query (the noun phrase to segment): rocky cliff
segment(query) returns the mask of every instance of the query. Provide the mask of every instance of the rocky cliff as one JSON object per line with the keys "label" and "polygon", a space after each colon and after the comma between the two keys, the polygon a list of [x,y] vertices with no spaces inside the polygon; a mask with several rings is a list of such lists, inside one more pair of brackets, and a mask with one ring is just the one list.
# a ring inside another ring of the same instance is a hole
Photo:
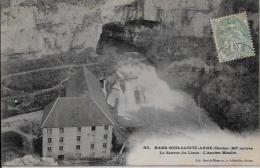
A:
{"label": "rocky cliff", "polygon": [[[186,2],[182,0],[174,1],[169,1],[165,0],[161,2],[157,0],[149,1],[139,0],[141,1],[125,0],[121,0],[116,3],[110,0],[88,0],[72,1],[62,0],[56,1],[50,0],[46,1],[40,0],[3,0],[1,3],[1,40],[4,41],[1,45],[1,50],[2,60],[15,59],[15,58],[24,59],[36,59],[48,55],[67,52],[73,50],[79,53],[88,47],[96,48],[102,31],[102,26],[107,23],[114,22],[120,22],[123,24],[128,21],[141,18],[147,21],[157,21],[167,23],[164,25],[172,25],[175,35],[194,36],[203,36],[208,29],[208,23],[208,19],[213,16],[212,5],[218,6],[219,1],[206,0],[198,2],[194,1]],[[201,19],[206,17],[207,19]]]}
{"label": "rocky cliff", "polygon": [[15,59],[15,58],[24,59],[36,59],[48,55],[67,52],[73,50],[79,53],[88,47],[96,48],[102,29],[102,25],[108,22],[112,19],[114,22],[116,19],[113,8],[128,1],[121,1],[118,3],[102,0],[87,0],[73,1],[61,0],[57,1],[51,0],[5,0],[1,2],[1,42],[1,50],[2,60]]}

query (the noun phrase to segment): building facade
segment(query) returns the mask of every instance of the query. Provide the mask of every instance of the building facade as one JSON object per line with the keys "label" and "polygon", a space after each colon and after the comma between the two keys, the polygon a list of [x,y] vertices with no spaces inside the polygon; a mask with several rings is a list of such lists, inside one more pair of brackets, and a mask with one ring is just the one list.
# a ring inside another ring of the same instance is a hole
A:
{"label": "building facade", "polygon": [[42,132],[43,134],[43,156],[48,157],[52,157],[60,160],[67,159],[93,158],[109,158],[110,156],[111,145],[112,137],[112,132],[113,126],[104,125],[106,126],[99,126],[77,127],[53,128],[43,128]]}
{"label": "building facade", "polygon": [[112,145],[112,137],[113,127],[115,123],[114,118],[104,96],[100,83],[93,74],[84,67],[77,69],[73,76],[64,84],[65,92],[62,97],[58,97],[55,101],[50,104],[43,115],[42,126],[42,151],[43,157],[52,157],[59,160],[93,158],[110,158],[110,153]]}

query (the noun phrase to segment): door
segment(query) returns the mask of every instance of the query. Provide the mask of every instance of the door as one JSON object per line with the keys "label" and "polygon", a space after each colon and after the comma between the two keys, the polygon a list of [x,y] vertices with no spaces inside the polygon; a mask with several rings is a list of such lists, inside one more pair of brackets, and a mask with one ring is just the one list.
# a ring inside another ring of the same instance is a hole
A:
{"label": "door", "polygon": [[64,160],[64,155],[58,155],[58,160]]}
{"label": "door", "polygon": [[91,152],[90,158],[95,158],[95,152]]}

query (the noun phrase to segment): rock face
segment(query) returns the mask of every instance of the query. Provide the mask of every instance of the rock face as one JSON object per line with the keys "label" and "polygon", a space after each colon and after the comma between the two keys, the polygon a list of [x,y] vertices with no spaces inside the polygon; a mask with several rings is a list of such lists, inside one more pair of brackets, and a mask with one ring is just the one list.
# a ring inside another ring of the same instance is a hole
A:
{"label": "rock face", "polygon": [[152,38],[151,34],[158,32],[160,29],[160,22],[154,21],[149,21],[141,19],[142,20],[138,20],[128,21],[123,24],[120,22],[114,22],[106,24],[103,27],[101,36],[96,49],[97,53],[102,54],[106,53],[106,49],[107,50],[114,46],[119,49],[118,51],[122,53],[123,52],[128,52],[132,51],[133,52],[137,51],[142,53],[147,52],[147,50],[152,43]]}
{"label": "rock face", "polygon": [[87,47],[95,47],[98,40],[102,25],[102,19],[100,11],[96,9],[105,2],[101,0],[95,1],[89,1],[75,2],[75,3],[68,1],[45,1],[37,0],[39,1],[30,0],[18,1],[7,1],[9,5],[2,9],[1,14],[2,41],[4,41],[1,47],[2,48],[1,53],[4,57],[23,57],[27,59],[33,59],[38,58],[44,55],[48,55],[68,51],[72,49],[75,49],[79,51]]}
{"label": "rock face", "polygon": [[[206,38],[212,38],[212,34],[210,32],[210,28],[209,19],[219,16],[219,6],[222,0],[214,1],[210,0],[196,1],[182,1],[184,0],[172,1],[166,0],[162,1],[154,0],[153,3],[149,3],[150,1],[141,0],[116,8],[116,12],[121,16],[120,22],[114,22],[103,25],[102,33],[97,47],[97,52],[102,53],[103,48],[114,46],[121,47],[120,50],[135,51],[146,53],[153,50],[153,47],[159,47],[163,45],[167,47],[167,49],[163,51],[170,53],[167,55],[188,55],[190,50],[193,53],[194,47],[198,47],[198,42]],[[191,40],[193,41],[187,46],[186,45]],[[179,47],[178,52],[176,49],[177,45]],[[190,45],[195,45],[192,49],[188,47],[193,47]],[[160,44],[164,41],[165,44]],[[162,57],[161,55],[157,57]]]}
{"label": "rock face", "polygon": [[[203,2],[197,3],[194,0],[187,2],[180,0],[174,2],[165,0],[163,2],[156,0],[151,3],[148,1],[142,0],[138,1],[122,0],[116,3],[110,1],[100,0],[95,1],[91,0],[71,1],[61,0],[57,1],[49,0],[45,1],[39,0],[5,0],[2,1],[1,20],[1,40],[4,41],[1,45],[1,54],[3,60],[15,58],[30,59],[35,59],[47,55],[55,54],[72,50],[79,52],[88,47],[96,48],[102,29],[103,24],[118,21],[124,23],[138,19],[142,19],[147,21],[166,22],[170,22],[175,25],[175,33],[179,35],[188,35],[202,36],[205,29],[205,24],[200,18],[212,16],[210,5],[212,5],[213,1],[204,0]],[[216,0],[214,3],[218,3]]]}

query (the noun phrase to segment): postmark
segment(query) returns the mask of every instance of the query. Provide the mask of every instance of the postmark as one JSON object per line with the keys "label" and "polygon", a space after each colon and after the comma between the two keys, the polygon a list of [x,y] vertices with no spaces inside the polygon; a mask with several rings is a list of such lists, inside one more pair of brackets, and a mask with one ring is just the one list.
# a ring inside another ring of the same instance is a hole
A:
{"label": "postmark", "polygon": [[252,56],[255,56],[255,54],[252,41],[248,23],[247,20],[247,16],[245,12],[241,13],[223,17],[210,20],[213,32],[215,42],[218,55],[218,58],[219,62],[224,62]]}

